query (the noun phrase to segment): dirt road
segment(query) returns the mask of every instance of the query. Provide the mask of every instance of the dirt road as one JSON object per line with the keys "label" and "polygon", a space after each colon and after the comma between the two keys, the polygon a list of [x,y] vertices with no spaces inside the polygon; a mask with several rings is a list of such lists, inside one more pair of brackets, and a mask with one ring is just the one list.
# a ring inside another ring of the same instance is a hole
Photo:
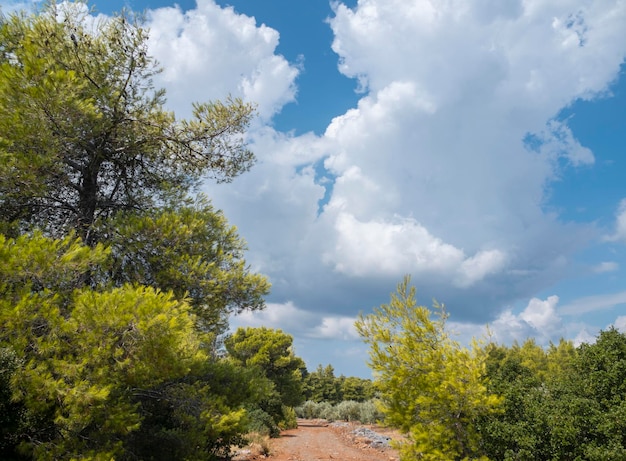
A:
{"label": "dirt road", "polygon": [[[399,458],[397,453],[390,448],[375,448],[371,446],[370,440],[354,435],[355,425],[331,425],[323,421],[299,420],[299,428],[282,432],[281,438],[271,439],[271,453],[267,460],[272,461],[395,461]],[[377,433],[385,435],[385,430],[376,428]]]}

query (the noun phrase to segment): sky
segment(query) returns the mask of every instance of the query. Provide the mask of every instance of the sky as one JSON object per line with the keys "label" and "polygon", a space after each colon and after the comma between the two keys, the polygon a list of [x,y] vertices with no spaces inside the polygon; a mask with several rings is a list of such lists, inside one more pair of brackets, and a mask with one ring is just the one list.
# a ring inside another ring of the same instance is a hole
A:
{"label": "sky", "polygon": [[[367,348],[352,326],[357,315],[386,302],[407,273],[417,290],[418,304],[429,306],[436,300],[447,307],[449,329],[463,344],[490,331],[490,339],[506,345],[532,338],[544,346],[565,337],[577,343],[592,342],[600,330],[613,326],[626,332],[626,44],[626,3],[619,0],[372,0],[331,1],[323,0],[199,0],[195,1],[103,0],[91,4],[104,16],[125,7],[144,12],[150,32],[149,50],[165,69],[154,82],[167,90],[169,108],[182,118],[189,116],[192,102],[223,99],[229,94],[257,104],[258,116],[249,130],[250,146],[257,156],[257,165],[230,184],[205,183],[203,189],[249,244],[246,259],[252,270],[268,275],[273,287],[265,311],[233,317],[231,327],[264,325],[293,335],[295,350],[312,372],[318,365],[332,364],[337,375],[369,377]],[[26,4],[0,0],[4,13]]]}

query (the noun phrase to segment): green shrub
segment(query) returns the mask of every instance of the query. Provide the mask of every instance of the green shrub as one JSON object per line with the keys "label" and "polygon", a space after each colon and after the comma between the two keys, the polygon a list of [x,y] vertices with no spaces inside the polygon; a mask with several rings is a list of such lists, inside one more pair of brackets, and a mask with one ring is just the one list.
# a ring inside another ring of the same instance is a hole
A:
{"label": "green shrub", "polygon": [[1,347],[0,350],[0,459],[17,459],[15,452],[19,439],[20,426],[24,417],[24,410],[23,405],[13,402],[12,398],[11,379],[14,374],[16,369],[20,366],[20,361],[13,349]]}
{"label": "green shrub", "polygon": [[309,419],[313,419],[318,417],[318,408],[319,404],[313,401],[309,400],[300,406],[295,408],[296,415],[301,418]]}
{"label": "green shrub", "polygon": [[346,421],[359,421],[364,424],[373,424],[383,419],[383,415],[378,407],[376,398],[364,402],[348,401],[343,401],[336,405],[332,405],[328,402],[323,402],[319,403],[312,401],[308,401],[295,409],[295,413],[299,417],[307,419],[325,419],[329,421],[341,420]]}
{"label": "green shrub", "polygon": [[359,404],[359,419],[361,423],[366,424],[373,424],[381,421],[384,417],[383,413],[380,411],[377,400],[372,399]]}
{"label": "green shrub", "polygon": [[327,402],[320,402],[318,409],[318,418],[325,419],[329,421],[334,421],[338,419],[335,407],[331,404]]}
{"label": "green shrub", "polygon": [[283,430],[290,429],[294,429],[298,427],[297,420],[297,415],[295,409],[291,407],[285,406],[283,408],[283,419],[279,422],[278,426]]}
{"label": "green shrub", "polygon": [[247,417],[248,421],[247,428],[250,433],[256,433],[274,438],[280,436],[280,430],[273,417],[263,410],[257,407],[247,411]]}

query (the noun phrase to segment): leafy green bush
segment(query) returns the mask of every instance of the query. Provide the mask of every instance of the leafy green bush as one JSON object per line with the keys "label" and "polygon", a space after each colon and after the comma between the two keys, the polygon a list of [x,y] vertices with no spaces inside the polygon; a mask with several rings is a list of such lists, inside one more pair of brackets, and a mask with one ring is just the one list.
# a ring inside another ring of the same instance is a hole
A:
{"label": "leafy green bush", "polygon": [[309,419],[313,419],[318,417],[318,408],[319,404],[313,401],[309,400],[305,402],[300,406],[295,408],[295,411],[298,417]]}
{"label": "leafy green bush", "polygon": [[337,414],[336,407],[327,402],[321,402],[319,409],[319,418],[328,420],[329,421],[334,421],[340,419]]}
{"label": "leafy green bush", "polygon": [[275,422],[273,417],[263,410],[259,408],[248,410],[247,415],[248,423],[247,428],[250,433],[257,433],[265,436],[274,437],[278,437],[280,433],[280,429]]}
{"label": "leafy green bush", "polygon": [[324,402],[318,403],[310,400],[294,409],[298,417],[309,419],[325,419],[329,421],[341,420],[346,421],[359,421],[365,424],[370,424],[375,423],[383,418],[383,415],[378,408],[377,401],[373,399],[364,402],[348,401],[343,401],[336,405],[332,405],[328,402]]}
{"label": "leafy green bush", "polygon": [[359,421],[364,424],[372,424],[376,423],[380,421],[384,418],[384,415],[379,408],[378,401],[374,399],[359,403]]}
{"label": "leafy green bush", "polygon": [[283,418],[278,424],[280,428],[284,430],[289,429],[294,429],[298,427],[297,420],[297,415],[295,410],[293,407],[283,406]]}
{"label": "leafy green bush", "polygon": [[340,402],[335,408],[338,419],[346,421],[354,421],[359,420],[360,414],[360,404],[355,401],[349,400]]}

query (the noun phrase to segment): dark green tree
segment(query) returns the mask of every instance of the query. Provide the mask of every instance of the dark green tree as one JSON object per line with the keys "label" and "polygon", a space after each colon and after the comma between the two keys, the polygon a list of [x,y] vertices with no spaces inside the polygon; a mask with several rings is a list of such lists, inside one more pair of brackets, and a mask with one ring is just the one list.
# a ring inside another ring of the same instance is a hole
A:
{"label": "dark green tree", "polygon": [[587,459],[597,460],[612,459],[626,459],[626,335],[613,328],[600,332],[595,344],[580,344],[574,366],[575,373],[571,377],[579,383],[581,397],[588,401],[592,401],[597,409],[596,413],[580,423],[593,429],[593,437],[586,445],[584,454]]}
{"label": "dark green tree", "polygon": [[229,315],[243,311],[264,308],[264,296],[269,290],[269,284],[264,276],[250,272],[243,257],[246,246],[233,225],[229,226],[222,212],[215,210],[204,196],[200,195],[194,200],[188,199],[173,207],[165,207],[142,213],[121,212],[114,218],[104,222],[100,228],[107,244],[111,247],[113,265],[108,275],[117,286],[127,283],[138,283],[163,290],[170,290],[180,299],[186,298],[193,308],[203,330],[218,334],[226,331]]}
{"label": "dark green tree", "polygon": [[93,225],[97,220],[110,218],[120,211],[143,211],[181,197],[198,186],[201,179],[211,176],[219,181],[229,181],[252,166],[255,156],[247,149],[243,135],[253,114],[253,107],[238,100],[194,104],[192,120],[179,120],[164,108],[165,91],[153,87],[152,78],[161,70],[147,52],[147,32],[136,17],[126,12],[93,25],[83,2],[57,4],[53,1],[39,14],[16,14],[0,19],[0,178],[0,220],[25,229],[35,226],[58,238],[73,228],[88,245],[102,240]]}
{"label": "dark green tree", "polygon": [[327,402],[331,404],[337,404],[343,400],[343,396],[341,383],[335,375],[333,366],[329,364],[324,368],[320,363],[315,371],[309,373],[305,376],[304,383],[304,391],[306,400],[308,400],[319,403],[323,402]]}
{"label": "dark green tree", "polygon": [[342,400],[349,400],[358,402],[362,402],[373,399],[375,396],[375,390],[371,380],[357,377],[346,377],[342,375],[337,379],[340,387]]}
{"label": "dark green tree", "polygon": [[484,451],[493,459],[562,461],[573,460],[606,460],[621,459],[626,456],[624,436],[624,404],[626,393],[623,383],[626,378],[626,336],[613,329],[601,332],[595,344],[582,344],[576,350],[570,342],[562,340],[556,345],[552,344],[545,350],[529,339],[521,346],[516,344],[509,348],[503,346],[489,345],[486,371],[491,391],[504,397],[502,412],[483,419],[479,424]]}
{"label": "dark green tree", "polygon": [[302,390],[302,371],[305,367],[304,361],[295,355],[293,348],[293,337],[279,330],[271,329],[265,327],[251,328],[238,328],[236,332],[226,338],[224,342],[229,358],[235,363],[245,368],[258,369],[260,376],[265,378],[272,384],[273,392],[268,393],[264,400],[260,404],[261,409],[272,417],[277,425],[292,424],[296,421],[289,421],[294,410],[288,410],[303,402],[304,398]]}

